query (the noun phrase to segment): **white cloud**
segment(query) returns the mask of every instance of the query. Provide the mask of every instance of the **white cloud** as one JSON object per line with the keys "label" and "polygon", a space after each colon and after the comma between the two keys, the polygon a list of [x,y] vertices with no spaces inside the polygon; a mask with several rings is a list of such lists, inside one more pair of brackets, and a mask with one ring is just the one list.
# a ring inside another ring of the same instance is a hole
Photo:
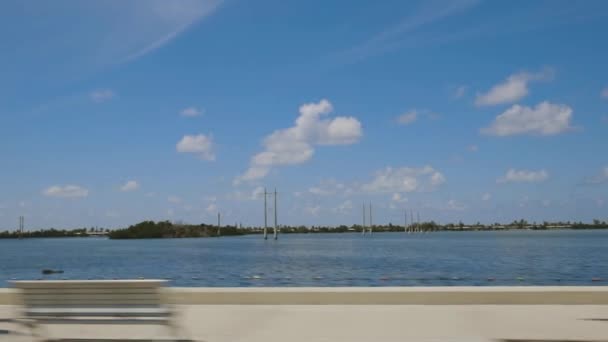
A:
{"label": "white cloud", "polygon": [[323,196],[330,195],[333,193],[329,191],[318,187],[312,187],[308,190],[311,194]]}
{"label": "white cloud", "polygon": [[115,93],[111,90],[107,89],[100,89],[93,91],[89,94],[90,98],[93,102],[100,103],[108,101],[114,98],[115,97]]}
{"label": "white cloud", "polygon": [[218,206],[214,203],[212,203],[208,205],[205,210],[209,213],[212,214],[217,213],[218,211]]}
{"label": "white cloud", "polygon": [[[250,181],[266,177],[270,171],[270,167],[254,166],[250,166],[250,168],[242,175],[236,178],[233,183],[236,185],[240,184],[243,181]],[[252,163],[253,165],[253,160]]]}
{"label": "white cloud", "polygon": [[407,203],[408,200],[407,197],[403,197],[400,193],[396,192],[391,196],[391,201],[388,206],[391,209],[396,209],[401,207],[400,204]]}
{"label": "white cloud", "polygon": [[355,62],[378,54],[383,54],[394,49],[398,49],[408,42],[419,42],[428,38],[428,35],[423,28],[449,17],[463,13],[477,4],[481,1],[475,0],[458,0],[448,2],[426,1],[422,2],[406,14],[401,20],[382,31],[377,33],[366,40],[341,53],[337,57],[342,63],[345,61]]}
{"label": "white cloud", "polygon": [[454,89],[452,96],[453,98],[457,99],[461,98],[465,95],[467,90],[467,86],[461,85]]}
{"label": "white cloud", "polygon": [[392,197],[392,201],[400,201],[401,199],[401,194],[397,193],[394,193]]}
{"label": "white cloud", "polygon": [[187,107],[180,112],[180,115],[186,117],[194,117],[202,115],[205,112],[201,109],[199,109],[195,107]]}
{"label": "white cloud", "polygon": [[489,201],[492,197],[493,196],[489,193],[485,193],[486,194],[483,194],[481,199],[483,200],[481,201]]}
{"label": "white cloud", "polygon": [[[222,1],[220,0],[183,0],[175,2],[170,2],[162,0],[149,0],[139,2],[142,6],[138,5],[132,6],[132,22],[126,23],[129,29],[129,33],[134,36],[130,39],[130,46],[120,46],[126,53],[130,52],[125,59],[125,61],[134,60],[159,48],[171,41],[198,21],[204,17],[212,13]],[[114,37],[119,42],[124,43],[125,39],[118,37]],[[117,43],[114,43],[114,48],[118,48]],[[131,5],[138,3],[138,2],[130,2]]]}
{"label": "white cloud", "polygon": [[608,183],[608,166],[605,166],[600,172],[600,173],[586,180],[585,181],[586,184],[597,184]]}
{"label": "white cloud", "polygon": [[245,181],[255,180],[265,177],[274,166],[301,164],[311,159],[316,145],[348,145],[356,143],[362,136],[361,124],[355,117],[338,117],[331,119],[324,119],[323,116],[333,112],[333,107],[329,101],[324,99],[317,103],[304,104],[299,109],[300,114],[292,127],[275,131],[264,139],[263,143],[265,150],[252,157],[249,169],[242,175],[235,179],[235,184]]}
{"label": "white cloud", "polygon": [[463,204],[458,202],[457,201],[452,199],[453,200],[449,200],[447,203],[446,209],[451,210],[458,211],[462,211],[466,209],[467,208],[466,205]]}
{"label": "white cloud", "polygon": [[553,104],[546,101],[540,103],[533,108],[519,105],[514,105],[501,114],[497,116],[492,124],[488,127],[483,128],[479,131],[483,134],[498,136],[506,136],[524,134],[553,135],[558,134],[573,129],[570,124],[572,117],[573,110],[567,105]]}
{"label": "white cloud", "polygon": [[265,189],[263,187],[259,186],[254,189],[253,190],[251,194],[251,199],[254,200],[258,199],[263,198]]}
{"label": "white cloud", "polygon": [[308,192],[314,195],[322,196],[326,196],[339,194],[344,193],[351,193],[352,189],[348,188],[345,184],[339,182],[333,179],[326,180],[322,180],[319,185],[308,188]]}
{"label": "white cloud", "polygon": [[321,210],[321,207],[318,205],[314,206],[308,206],[304,208],[304,212],[310,215],[317,217],[319,214]]}
{"label": "white cloud", "polygon": [[404,197],[399,193],[394,193],[391,198],[391,201],[398,203],[404,203],[408,201],[409,200],[405,197]]}
{"label": "white cloud", "polygon": [[607,87],[603,89],[600,94],[601,98],[608,99],[608,87]]}
{"label": "white cloud", "polygon": [[509,169],[506,173],[504,177],[499,178],[497,181],[498,183],[521,182],[541,182],[546,180],[549,176],[548,172],[544,169],[536,171],[528,170],[521,170]]}
{"label": "white cloud", "polygon": [[401,115],[397,118],[397,123],[401,125],[408,125],[416,121],[417,120],[418,112],[415,110],[411,110]]}
{"label": "white cloud", "polygon": [[[240,201],[254,201],[259,200],[264,198],[264,193],[265,189],[261,186],[254,188],[251,192],[239,191],[235,191],[227,195],[227,199],[235,200]],[[217,201],[213,198],[207,200],[211,201]]]}
{"label": "white cloud", "polygon": [[552,80],[554,73],[552,69],[547,68],[537,73],[533,73],[523,72],[511,75],[502,83],[495,85],[487,92],[483,94],[478,94],[475,103],[478,106],[485,106],[502,104],[515,102],[528,95],[529,91],[528,84],[533,81],[543,81]]}
{"label": "white cloud", "polygon": [[134,180],[130,180],[125,183],[125,184],[121,186],[120,190],[124,192],[134,191],[135,190],[139,189],[140,186],[138,182]]}
{"label": "white cloud", "polygon": [[473,144],[474,145],[470,145],[466,148],[471,152],[477,152],[479,150],[478,146]]}
{"label": "white cloud", "polygon": [[197,135],[186,135],[177,143],[176,148],[177,152],[182,153],[192,153],[198,155],[201,159],[209,161],[215,160],[215,155],[213,150],[214,146],[212,136],[207,136],[203,134]]}
{"label": "white cloud", "polygon": [[44,195],[49,197],[66,198],[80,198],[87,197],[89,193],[87,189],[80,186],[74,185],[66,185],[64,186],[56,185],[48,188],[43,191]]}
{"label": "white cloud", "polygon": [[336,213],[347,214],[351,212],[353,208],[353,204],[351,200],[346,200],[335,208],[332,211]]}
{"label": "white cloud", "polygon": [[395,121],[400,125],[409,125],[413,123],[424,116],[428,119],[433,121],[437,120],[441,118],[440,114],[427,109],[419,110],[413,109],[408,111],[397,117]]}
{"label": "white cloud", "polygon": [[167,201],[174,204],[178,204],[182,202],[182,199],[180,197],[172,195],[170,195],[169,197],[168,195]]}
{"label": "white cloud", "polygon": [[374,179],[369,183],[363,185],[362,190],[367,192],[378,193],[405,192],[416,192],[431,191],[435,189],[446,181],[444,175],[430,166],[426,166],[421,168],[416,168],[404,167],[395,169],[391,167],[386,168],[377,172]]}
{"label": "white cloud", "polygon": [[[34,10],[25,10],[20,6],[2,6],[2,18],[18,18],[23,23],[42,23],[38,25],[30,25],[27,30],[19,30],[19,39],[3,39],[2,51],[12,51],[11,54],[4,53],[1,74],[6,75],[6,67],[18,67],[23,81],[13,85],[19,91],[40,91],[46,87],[62,87],[76,79],[89,79],[120,64],[138,59],[168,44],[211,14],[220,7],[221,0],[181,0],[177,1],[155,0],[131,0],[129,1],[44,1],[37,3]],[[57,98],[46,104],[43,104],[37,108],[63,107],[61,103],[80,101],[79,97],[89,100],[89,93],[62,98]],[[3,81],[9,82],[9,78],[3,77]],[[8,85],[3,82],[2,88]]]}
{"label": "white cloud", "polygon": [[438,186],[444,183],[445,181],[445,177],[439,172],[433,172],[430,178],[430,183],[432,187]]}

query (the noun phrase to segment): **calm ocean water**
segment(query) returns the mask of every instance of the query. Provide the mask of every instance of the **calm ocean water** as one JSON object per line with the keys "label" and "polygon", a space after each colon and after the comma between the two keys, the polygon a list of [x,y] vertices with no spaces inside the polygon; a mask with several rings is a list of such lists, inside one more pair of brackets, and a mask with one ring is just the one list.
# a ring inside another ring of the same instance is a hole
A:
{"label": "calm ocean water", "polygon": [[[77,279],[160,278],[169,279],[174,286],[387,286],[538,285],[608,285],[608,231],[508,231],[504,232],[442,232],[422,234],[378,233],[364,238],[359,234],[346,234],[282,235],[278,241],[265,241],[259,236],[229,237],[214,239],[112,240],[100,238],[0,240],[0,286],[6,287],[11,279]],[[41,274],[41,269],[64,269],[64,274],[46,276]]]}

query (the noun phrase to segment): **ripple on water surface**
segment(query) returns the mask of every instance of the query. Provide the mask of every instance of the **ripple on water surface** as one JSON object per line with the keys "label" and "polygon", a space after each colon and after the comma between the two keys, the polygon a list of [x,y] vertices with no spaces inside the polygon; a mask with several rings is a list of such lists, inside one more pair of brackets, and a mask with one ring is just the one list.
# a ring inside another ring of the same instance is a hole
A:
{"label": "ripple on water surface", "polygon": [[[446,286],[551,285],[606,285],[608,277],[608,231],[508,231],[504,232],[441,232],[428,234],[379,233],[364,238],[359,234],[298,234],[282,235],[278,241],[262,239],[258,236],[231,237],[208,239],[116,240],[94,238],[79,238],[0,240],[0,285],[8,287],[8,281],[22,279],[87,279],[156,278],[167,279],[175,286]],[[63,270],[62,274],[42,275],[42,269]]]}

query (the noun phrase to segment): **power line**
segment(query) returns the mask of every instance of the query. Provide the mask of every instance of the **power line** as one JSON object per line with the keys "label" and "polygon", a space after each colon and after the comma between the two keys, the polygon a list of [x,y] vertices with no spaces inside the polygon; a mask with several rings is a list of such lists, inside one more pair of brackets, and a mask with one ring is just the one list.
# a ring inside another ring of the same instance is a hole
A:
{"label": "power line", "polygon": [[24,230],[24,216],[20,216],[19,219],[19,239],[22,239],[23,234]]}
{"label": "power line", "polygon": [[365,235],[366,227],[366,208],[365,203],[363,203],[362,207],[363,211],[362,209],[363,216],[362,214],[363,219],[362,230],[362,235]]}
{"label": "power line", "polygon": [[410,216],[411,230],[415,232],[416,231],[416,227],[414,225],[413,212],[410,208]]}
{"label": "power line", "polygon": [[264,229],[263,233],[265,241],[267,238],[267,195],[269,194],[266,189],[265,187],[264,190]]}
{"label": "power line", "polygon": [[220,236],[221,234],[221,230],[220,232],[221,226],[221,215],[219,211],[217,214],[217,235]]}
{"label": "power line", "polygon": [[277,240],[278,238],[277,216],[277,192],[275,187],[274,196],[274,239]]}
{"label": "power line", "polygon": [[369,231],[370,235],[371,235],[373,231],[373,227],[372,212],[372,205],[370,201],[369,208],[369,218],[370,224]]}
{"label": "power line", "polygon": [[278,222],[278,218],[277,201],[278,193],[276,187],[273,193],[267,192],[266,188],[264,188],[264,232],[263,230],[264,239],[267,240],[268,238],[268,208],[267,197],[270,195],[274,196],[274,203],[273,212],[274,216],[273,235],[275,240],[277,240],[279,231]]}

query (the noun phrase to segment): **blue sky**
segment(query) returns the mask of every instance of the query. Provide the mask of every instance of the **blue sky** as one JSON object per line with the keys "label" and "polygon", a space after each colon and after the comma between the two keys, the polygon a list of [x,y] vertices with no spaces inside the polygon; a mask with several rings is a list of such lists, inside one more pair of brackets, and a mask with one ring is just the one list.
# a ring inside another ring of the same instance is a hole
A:
{"label": "blue sky", "polygon": [[219,210],[227,223],[263,224],[263,187],[279,190],[279,224],[359,224],[362,203],[373,202],[375,223],[402,223],[404,209],[420,212],[421,220],[501,222],[523,218],[530,221],[606,219],[608,203],[608,57],[608,4],[603,1],[531,1],[514,3],[466,0],[410,2],[396,1],[315,1],[275,0],[143,1],[4,1],[0,6],[0,149],[0,229],[13,229],[24,214],[27,227],[125,226],[145,219],[213,223]]}

